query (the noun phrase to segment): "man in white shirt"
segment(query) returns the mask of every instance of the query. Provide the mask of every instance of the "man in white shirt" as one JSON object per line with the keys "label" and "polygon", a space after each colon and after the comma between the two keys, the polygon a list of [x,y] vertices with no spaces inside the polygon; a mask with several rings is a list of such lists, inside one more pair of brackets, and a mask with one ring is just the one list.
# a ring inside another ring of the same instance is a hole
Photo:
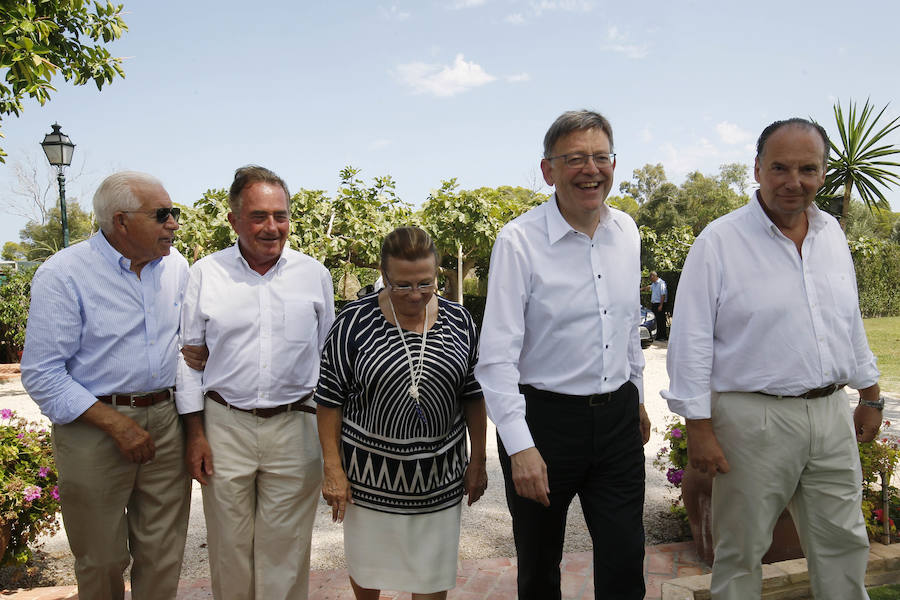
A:
{"label": "man in white shirt", "polygon": [[657,328],[656,339],[660,341],[667,341],[667,332],[665,304],[667,300],[667,288],[666,283],[663,279],[659,277],[656,271],[651,271],[649,275],[651,282],[650,286],[645,286],[642,290],[651,292],[651,303],[656,322]]}
{"label": "man in white shirt", "polygon": [[642,569],[644,546],[642,515],[644,492],[644,458],[642,446],[649,439],[650,424],[643,406],[643,359],[639,338],[640,236],[631,217],[604,204],[612,185],[615,164],[611,126],[602,115],[589,111],[570,111],[560,116],[546,133],[541,168],[546,183],[555,187],[555,197],[504,226],[492,250],[488,294],[476,376],[484,391],[488,413],[497,427],[500,453],[518,558],[518,593],[520,599],[559,600],[561,560],[567,509],[575,495],[579,496],[594,545],[594,577],[596,598],[636,599],[645,596]]}
{"label": "man in white shirt", "polygon": [[[681,275],[668,351],[669,391],[662,391],[672,411],[686,417],[690,465],[714,477],[712,507],[715,559],[712,578],[712,597],[718,600],[747,600],[761,596],[761,558],[770,545],[774,523],[786,506],[791,510],[808,562],[812,589],[816,599],[859,600],[867,598],[864,583],[869,544],[861,511],[861,473],[856,441],[871,441],[881,427],[881,412],[876,361],[868,347],[859,309],[854,269],[844,235],[835,219],[817,209],[813,199],[824,182],[829,146],[825,129],[804,119],[791,119],[770,124],[759,137],[754,171],[759,187],[748,204],[714,221],[696,238]],[[860,390],[860,403],[850,418],[845,384]]]}
{"label": "man in white shirt", "polygon": [[237,169],[230,191],[228,220],[239,237],[235,245],[196,262],[190,270],[182,313],[182,332],[185,345],[208,347],[209,355],[203,373],[178,365],[177,408],[186,417],[188,470],[202,485],[213,593],[217,599],[307,599],[311,534],[322,474],[322,465],[312,398],[319,372],[319,356],[334,317],[333,292],[329,270],[309,256],[285,247],[290,228],[289,192],[283,180],[266,168],[250,166]]}

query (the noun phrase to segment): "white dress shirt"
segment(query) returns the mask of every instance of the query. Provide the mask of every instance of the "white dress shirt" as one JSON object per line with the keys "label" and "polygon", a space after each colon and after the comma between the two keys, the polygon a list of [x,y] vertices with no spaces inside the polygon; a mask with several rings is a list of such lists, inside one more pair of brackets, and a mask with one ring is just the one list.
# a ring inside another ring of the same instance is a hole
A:
{"label": "white dress shirt", "polygon": [[178,330],[180,303],[188,272],[187,261],[173,247],[169,255],[151,261],[142,268],[140,279],[130,268],[132,262],[113,248],[102,233],[97,233],[89,239],[59,251],[42,264],[32,281],[30,310],[21,367],[23,385],[45,415],[55,424],[69,424],[94,404],[101,395],[148,392],[171,386],[175,383],[178,349]]}
{"label": "white dress shirt", "polygon": [[710,223],[695,241],[686,260],[679,284],[668,348],[667,365],[671,387],[661,392],[672,411],[690,419],[710,418],[710,392],[744,391],[790,396],[838,382],[859,389],[876,384],[879,374],[874,357],[868,346],[859,308],[854,268],[845,237],[836,220],[812,205],[805,211],[810,225],[799,254],[795,245],[768,219],[755,192],[748,204]]}
{"label": "white dress shirt", "polygon": [[187,367],[183,360],[179,361],[176,398],[179,414],[204,410],[204,393],[213,389],[236,407],[245,409],[273,407],[297,401],[314,390],[319,376],[319,357],[334,316],[333,288],[330,273],[321,263],[302,253],[285,247],[277,263],[263,276],[250,268],[236,244],[204,258],[191,267],[181,315],[183,343],[187,345],[208,345],[209,357],[204,371],[200,372]]}
{"label": "white dress shirt", "polygon": [[634,221],[625,213],[608,207],[592,238],[572,228],[561,215],[555,197],[503,226],[493,248],[489,274],[489,288],[480,343],[480,357],[475,373],[484,393],[488,413],[495,425],[509,455],[535,445],[525,419],[525,401],[517,386],[521,383],[543,390],[572,395],[585,395],[615,391],[629,380],[636,385],[643,403],[643,357],[639,339],[640,237]]}

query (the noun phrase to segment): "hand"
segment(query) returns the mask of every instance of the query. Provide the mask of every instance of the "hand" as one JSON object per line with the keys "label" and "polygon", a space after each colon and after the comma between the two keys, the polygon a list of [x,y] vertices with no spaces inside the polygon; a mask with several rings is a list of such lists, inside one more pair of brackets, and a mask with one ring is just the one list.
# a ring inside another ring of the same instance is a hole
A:
{"label": "hand", "polygon": [[533,500],[547,507],[550,507],[549,495],[550,491],[546,465],[536,447],[531,447],[510,456],[511,464],[511,472],[516,492],[519,496]]}
{"label": "hand", "polygon": [[853,417],[857,440],[859,442],[868,442],[873,440],[878,433],[882,422],[883,414],[881,410],[863,405],[858,405],[855,410]]}
{"label": "hand", "polygon": [[204,345],[186,345],[182,347],[181,352],[187,365],[191,368],[195,370],[201,371],[205,368],[209,354],[208,346]]}
{"label": "hand", "polygon": [[210,446],[207,439],[203,433],[191,435],[189,434],[186,445],[185,459],[190,476],[203,485],[207,485],[209,481],[203,476],[210,476],[214,474],[212,454]]}
{"label": "hand", "polygon": [[644,404],[640,404],[639,408],[640,424],[640,429],[642,438],[642,442],[645,446],[650,439],[651,431],[651,422],[646,411]]}
{"label": "hand", "polygon": [[343,521],[347,504],[353,503],[352,498],[352,490],[343,468],[339,466],[329,467],[327,464],[324,469],[324,477],[322,487],[322,495],[328,505],[332,507],[332,516],[333,522],[340,523]]}
{"label": "hand", "polygon": [[142,428],[130,417],[117,413],[121,418],[114,421],[109,432],[117,445],[120,452],[125,458],[131,462],[139,464],[147,464],[154,458],[156,449],[152,438],[148,432]]}
{"label": "hand", "polygon": [[692,420],[688,419],[686,423],[688,438],[688,458],[691,465],[702,473],[708,473],[713,477],[718,473],[726,473],[730,471],[730,467],[718,442],[713,429],[711,419]]}
{"label": "hand", "polygon": [[488,478],[486,470],[486,459],[482,457],[479,459],[474,459],[470,461],[465,471],[463,480],[464,486],[464,492],[468,497],[467,505],[470,506],[476,502],[483,495],[488,483]]}

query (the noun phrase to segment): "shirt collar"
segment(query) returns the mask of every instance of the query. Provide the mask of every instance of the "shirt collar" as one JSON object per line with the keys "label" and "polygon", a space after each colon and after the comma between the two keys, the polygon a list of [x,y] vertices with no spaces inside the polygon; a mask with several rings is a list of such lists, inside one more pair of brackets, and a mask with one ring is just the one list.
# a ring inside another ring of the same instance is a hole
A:
{"label": "shirt collar", "polygon": [[[751,191],[750,210],[760,225],[766,229],[770,236],[780,235],[780,231],[765,212],[761,205],[762,200],[759,196],[759,187]],[[815,233],[821,230],[826,224],[826,219],[821,211],[814,202],[805,210],[809,225],[809,231]]]}
{"label": "shirt collar", "polygon": [[[131,272],[131,260],[124,256],[114,247],[110,243],[101,229],[89,238],[89,242],[94,250],[100,253],[103,258],[112,266],[121,270]],[[147,263],[144,268],[153,267],[161,261],[163,257],[159,257]]]}
{"label": "shirt collar", "polygon": [[[565,219],[562,215],[558,207],[556,194],[555,193],[547,203],[546,218],[549,245],[554,244],[570,232],[576,231]],[[622,231],[622,226],[617,217],[614,211],[604,204],[604,212],[598,225],[598,229],[603,228],[608,228],[613,225]]]}
{"label": "shirt collar", "polygon": [[[266,274],[280,270],[288,261],[288,257],[290,254],[286,251],[289,247],[291,241],[287,240],[283,248],[279,259],[272,268]],[[252,270],[240,251],[238,239],[229,249],[233,255],[234,259],[248,269]]]}

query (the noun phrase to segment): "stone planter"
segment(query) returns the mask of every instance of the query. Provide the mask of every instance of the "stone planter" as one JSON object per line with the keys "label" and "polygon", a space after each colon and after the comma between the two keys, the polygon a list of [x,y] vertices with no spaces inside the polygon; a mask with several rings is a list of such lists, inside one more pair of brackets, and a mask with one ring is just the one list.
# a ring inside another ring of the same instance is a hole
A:
{"label": "stone planter", "polygon": [[[711,510],[712,479],[689,466],[685,469],[681,487],[682,496],[689,520],[691,532],[699,557],[708,565],[713,565],[714,549],[712,537]],[[761,561],[766,564],[804,557],[796,530],[789,512],[785,510],[776,522],[771,546]]]}

